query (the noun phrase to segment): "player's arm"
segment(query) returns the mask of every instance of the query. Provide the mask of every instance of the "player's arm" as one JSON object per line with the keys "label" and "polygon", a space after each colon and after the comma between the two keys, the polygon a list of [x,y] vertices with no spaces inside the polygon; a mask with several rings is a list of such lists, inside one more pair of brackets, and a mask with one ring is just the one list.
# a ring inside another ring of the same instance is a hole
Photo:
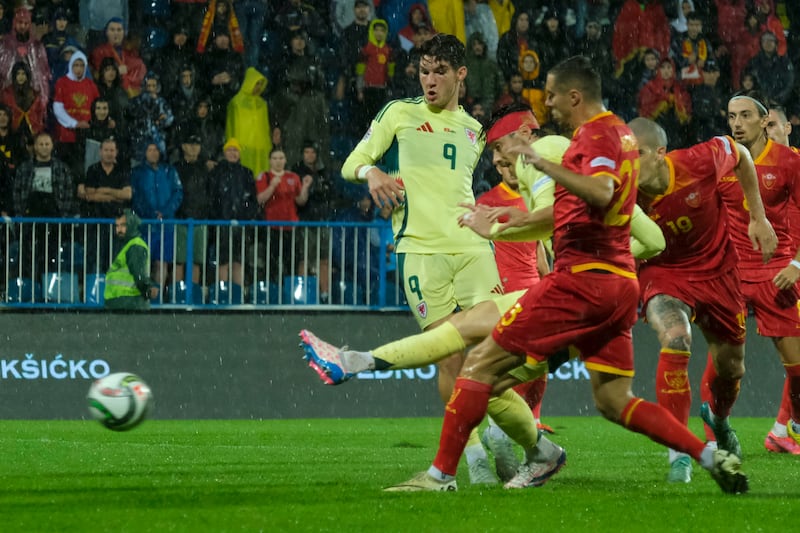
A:
{"label": "player's arm", "polygon": [[537,257],[537,270],[539,274],[540,278],[542,278],[551,272],[550,264],[548,260],[546,248],[543,241],[538,241],[536,249]]}
{"label": "player's arm", "polygon": [[347,158],[342,166],[342,175],[344,179],[357,183],[367,183],[373,200],[380,206],[387,204],[398,206],[403,202],[403,188],[400,182],[374,165],[389,148],[395,137],[394,129],[390,125],[395,119],[397,106],[397,102],[391,102],[380,112],[381,121],[373,120],[367,133]]}
{"label": "player's arm", "polygon": [[579,174],[568,169],[559,164],[545,158],[531,147],[525,144],[516,144],[513,150],[520,155],[525,163],[532,164],[535,168],[548,175],[565,188],[592,206],[601,207],[607,206],[613,197],[615,186],[615,181],[611,175],[603,173],[591,176]]}
{"label": "player's arm", "polygon": [[[798,248],[794,257],[773,279],[773,283],[781,290],[789,289],[797,283],[800,278],[800,248]],[[795,177],[793,181],[794,185],[790,199],[796,206],[800,207],[800,167],[794,175]],[[800,161],[800,156],[797,160]]]}
{"label": "player's arm", "polygon": [[666,242],[663,233],[658,225],[648,217],[638,205],[635,205],[630,223],[631,239],[631,252],[634,257],[638,259],[647,259],[655,256],[662,252],[666,246]]}
{"label": "player's arm", "polygon": [[749,150],[738,143],[733,144],[738,152],[738,162],[734,169],[735,174],[746,198],[750,220],[748,232],[754,250],[761,249],[764,262],[768,261],[775,251],[777,244],[777,237],[771,225],[766,217],[765,210],[761,199],[756,170]]}

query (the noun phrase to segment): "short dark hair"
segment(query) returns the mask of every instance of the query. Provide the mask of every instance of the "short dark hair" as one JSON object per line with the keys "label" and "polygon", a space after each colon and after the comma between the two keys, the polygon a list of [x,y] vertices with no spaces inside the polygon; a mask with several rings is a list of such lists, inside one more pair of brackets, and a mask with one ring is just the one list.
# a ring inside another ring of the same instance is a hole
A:
{"label": "short dark hair", "polygon": [[753,89],[751,90],[743,91],[739,91],[732,96],[731,100],[738,97],[745,97],[754,100],[755,104],[760,116],[766,116],[770,107],[769,100],[761,91]]}
{"label": "short dark hair", "polygon": [[601,78],[598,72],[593,66],[590,60],[584,56],[578,55],[564,60],[559,63],[547,73],[553,76],[555,85],[561,88],[576,89],[589,99],[595,101],[600,101],[602,98],[602,87]]}
{"label": "short dark hair", "polygon": [[454,35],[439,33],[434,36],[430,39],[422,44],[420,54],[422,56],[428,56],[433,58],[438,61],[446,61],[455,69],[465,66],[466,50],[464,44]]}

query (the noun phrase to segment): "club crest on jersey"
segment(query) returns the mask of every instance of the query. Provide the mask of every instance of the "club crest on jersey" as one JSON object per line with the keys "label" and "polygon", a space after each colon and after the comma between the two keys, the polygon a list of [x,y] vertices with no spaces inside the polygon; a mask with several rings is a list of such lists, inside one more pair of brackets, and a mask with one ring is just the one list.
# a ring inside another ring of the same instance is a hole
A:
{"label": "club crest on jersey", "polygon": [[701,203],[701,196],[699,192],[693,191],[684,199],[687,205],[693,208],[698,208]]}
{"label": "club crest on jersey", "polygon": [[368,141],[371,137],[372,133],[372,129],[371,126],[370,126],[367,131],[362,138],[362,141]]}
{"label": "club crest on jersey", "polygon": [[773,188],[778,178],[772,173],[767,173],[762,176],[762,182],[765,188],[769,189]]}
{"label": "club crest on jersey", "polygon": [[475,145],[477,141],[478,136],[476,132],[468,128],[465,128],[465,132],[468,139],[471,143],[473,145]]}
{"label": "club crest on jersey", "polygon": [[426,302],[422,301],[416,305],[416,309],[418,314],[421,318],[426,318],[427,316],[427,306]]}

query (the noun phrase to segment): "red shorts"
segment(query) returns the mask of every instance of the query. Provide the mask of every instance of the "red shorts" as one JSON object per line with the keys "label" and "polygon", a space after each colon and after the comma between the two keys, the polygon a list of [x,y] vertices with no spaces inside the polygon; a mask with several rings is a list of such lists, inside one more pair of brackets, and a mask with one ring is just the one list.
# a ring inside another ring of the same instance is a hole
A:
{"label": "red shorts", "polygon": [[633,351],[631,329],[637,319],[637,307],[639,291],[638,281],[608,273],[584,272],[575,274],[560,270],[544,277],[541,282],[529,289],[504,315],[491,333],[495,342],[509,353],[525,355],[542,362],[557,352],[568,348],[571,354],[584,360],[588,369],[633,377]]}
{"label": "red shorts", "polygon": [[755,315],[759,334],[768,337],[795,337],[800,336],[800,305],[798,301],[798,290],[796,286],[786,290],[779,290],[771,280],[756,282],[741,281],[741,283],[746,305],[752,309]]}
{"label": "red shorts", "polygon": [[647,308],[648,301],[658,294],[674,297],[692,308],[694,313],[693,321],[705,332],[710,333],[720,342],[732,345],[744,345],[746,329],[745,324],[746,310],[739,280],[738,272],[735,268],[716,278],[699,281],[685,281],[672,272],[656,268],[643,268],[639,276],[642,293],[643,310]]}

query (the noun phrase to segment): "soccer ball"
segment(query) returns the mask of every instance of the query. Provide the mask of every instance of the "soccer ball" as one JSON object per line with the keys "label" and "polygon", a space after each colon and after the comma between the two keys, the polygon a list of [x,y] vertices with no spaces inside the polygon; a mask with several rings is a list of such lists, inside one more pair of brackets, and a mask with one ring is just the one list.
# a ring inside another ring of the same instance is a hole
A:
{"label": "soccer ball", "polygon": [[104,426],[115,431],[123,431],[131,429],[138,425],[147,417],[153,406],[153,397],[149,387],[140,377],[126,372],[114,373],[94,381],[89,390],[87,397],[90,414]]}

